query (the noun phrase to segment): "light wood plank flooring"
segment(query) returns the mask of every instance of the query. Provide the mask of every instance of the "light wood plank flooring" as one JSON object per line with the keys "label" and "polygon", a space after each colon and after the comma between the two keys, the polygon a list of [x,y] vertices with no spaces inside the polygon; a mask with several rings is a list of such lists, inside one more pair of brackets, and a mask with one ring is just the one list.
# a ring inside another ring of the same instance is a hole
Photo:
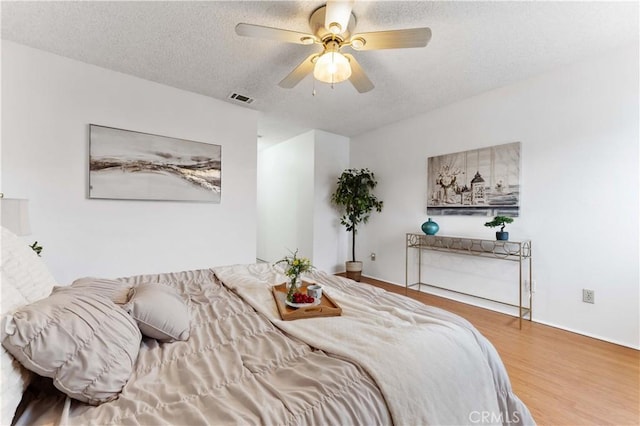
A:
{"label": "light wood plank flooring", "polygon": [[[536,422],[541,425],[640,425],[640,351],[616,345],[533,322],[524,321],[522,330],[518,329],[517,318],[420,292],[410,289],[407,295],[426,304],[439,307],[455,313],[470,321],[497,349],[508,371],[514,391],[529,408]],[[406,289],[399,286],[364,277],[363,281],[403,295]]]}

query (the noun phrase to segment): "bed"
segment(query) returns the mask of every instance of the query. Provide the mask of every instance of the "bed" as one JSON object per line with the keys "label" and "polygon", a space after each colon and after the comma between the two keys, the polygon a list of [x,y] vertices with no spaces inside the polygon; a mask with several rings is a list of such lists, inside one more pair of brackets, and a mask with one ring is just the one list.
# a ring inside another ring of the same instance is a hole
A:
{"label": "bed", "polygon": [[[232,265],[199,270],[116,279],[84,278],[61,288],[54,288],[54,279],[23,242],[3,229],[2,425],[8,420],[16,424],[161,424],[370,425],[477,424],[535,424],[527,408],[513,392],[503,364],[492,345],[464,319],[450,313],[374,287],[317,271],[306,275],[305,280],[315,282],[342,307],[342,316],[281,321],[270,288],[286,280],[281,269],[270,264]],[[55,351],[74,347],[61,356]],[[155,296],[145,300],[146,291]],[[155,317],[144,310],[155,310]]]}

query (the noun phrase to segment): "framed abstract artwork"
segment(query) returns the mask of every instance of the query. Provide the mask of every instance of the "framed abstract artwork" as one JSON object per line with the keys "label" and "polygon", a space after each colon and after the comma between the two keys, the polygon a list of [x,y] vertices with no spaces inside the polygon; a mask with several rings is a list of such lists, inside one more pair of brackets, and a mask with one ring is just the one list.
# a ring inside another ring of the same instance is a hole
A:
{"label": "framed abstract artwork", "polygon": [[519,216],[520,202],[520,184],[521,142],[516,142],[433,157],[427,159],[427,215],[458,215],[491,216],[499,215],[515,217]]}
{"label": "framed abstract artwork", "polygon": [[88,197],[99,199],[157,200],[193,201],[219,203],[221,198],[221,145],[216,145],[90,124]]}

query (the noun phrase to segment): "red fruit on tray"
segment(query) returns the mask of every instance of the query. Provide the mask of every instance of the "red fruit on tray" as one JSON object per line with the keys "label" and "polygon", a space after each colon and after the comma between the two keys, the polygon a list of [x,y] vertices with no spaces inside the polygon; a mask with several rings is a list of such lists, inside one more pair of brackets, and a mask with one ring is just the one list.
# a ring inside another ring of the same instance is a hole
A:
{"label": "red fruit on tray", "polygon": [[313,297],[306,294],[300,293],[298,292],[293,294],[292,299],[293,303],[299,304],[306,303],[312,303],[316,300]]}

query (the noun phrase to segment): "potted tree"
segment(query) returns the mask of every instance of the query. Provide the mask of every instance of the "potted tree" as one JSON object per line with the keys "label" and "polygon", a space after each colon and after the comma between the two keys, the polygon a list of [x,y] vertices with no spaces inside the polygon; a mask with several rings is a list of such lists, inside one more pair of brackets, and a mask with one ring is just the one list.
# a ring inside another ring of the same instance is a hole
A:
{"label": "potted tree", "polygon": [[352,233],[352,252],[351,261],[346,261],[346,267],[347,277],[355,280],[360,281],[362,269],[362,261],[356,261],[355,250],[355,238],[358,225],[367,222],[371,213],[374,209],[379,213],[383,206],[383,202],[378,200],[372,192],[377,184],[374,173],[367,169],[347,169],[341,175],[338,180],[336,190],[331,196],[331,200],[343,213],[340,219],[341,224],[345,226],[347,231]]}
{"label": "potted tree", "polygon": [[484,224],[484,226],[491,227],[491,228],[500,226],[501,230],[496,232],[496,240],[508,240],[509,236],[509,233],[504,231],[506,224],[512,223],[513,219],[509,217],[501,216],[495,216],[493,220]]}

